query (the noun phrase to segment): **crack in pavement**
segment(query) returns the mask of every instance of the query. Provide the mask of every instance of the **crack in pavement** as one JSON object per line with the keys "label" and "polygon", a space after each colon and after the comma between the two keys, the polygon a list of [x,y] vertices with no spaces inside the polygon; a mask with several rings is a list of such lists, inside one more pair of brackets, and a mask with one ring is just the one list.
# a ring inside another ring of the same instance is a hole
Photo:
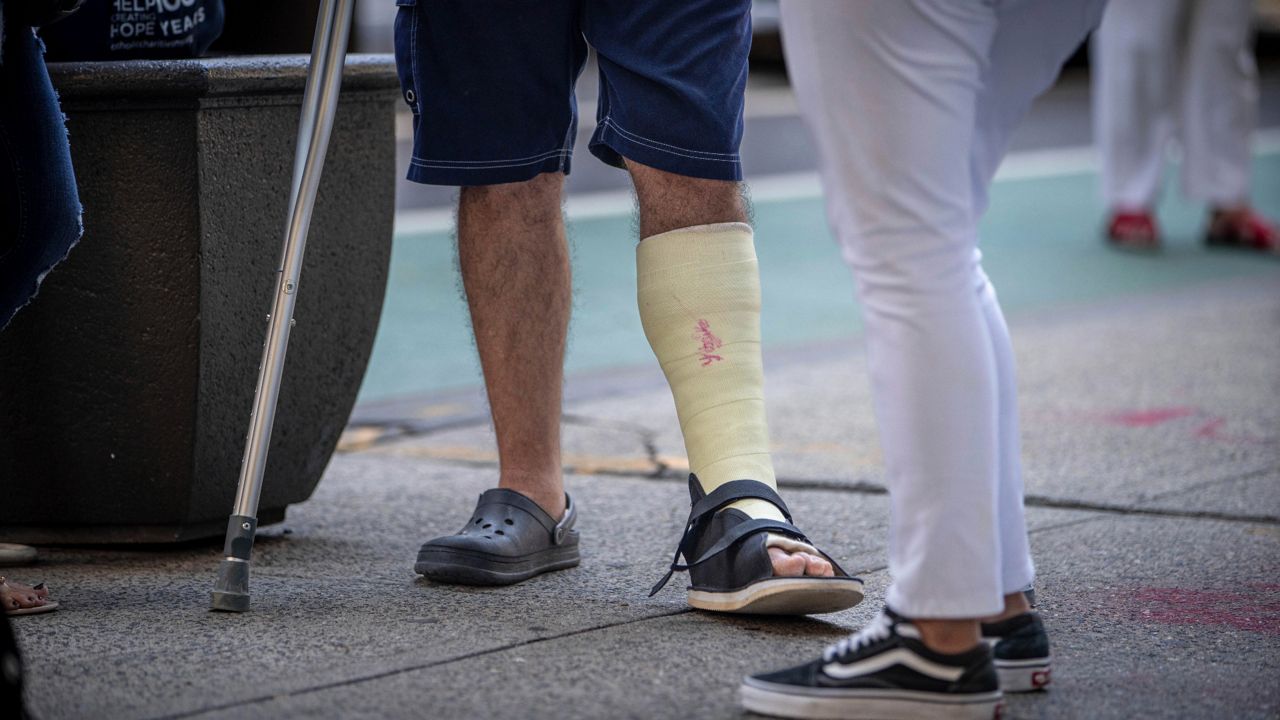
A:
{"label": "crack in pavement", "polygon": [[[1259,524],[1280,524],[1280,516],[1265,515],[1237,514],[1205,510],[1182,510],[1175,508],[1155,508],[1124,504],[1089,501],[1035,494],[1026,494],[1023,501],[1026,506],[1125,515],[1141,515],[1213,520]],[[885,495],[889,492],[885,486],[865,481],[850,483],[846,481],[825,479],[793,479],[779,478],[778,482],[781,487],[805,490],[819,490],[878,495]],[[1231,478],[1224,480],[1244,479],[1259,474],[1256,470],[1238,478]]]}
{"label": "crack in pavement", "polygon": [[641,425],[619,421],[604,420],[576,414],[564,414],[562,418],[564,422],[588,427],[609,428],[633,433],[638,435],[647,459],[653,466],[652,477],[662,476],[669,469],[669,465],[661,459],[657,444],[657,433]]}
{"label": "crack in pavement", "polygon": [[1269,475],[1274,473],[1280,476],[1280,466],[1271,468],[1263,468],[1238,475],[1224,478],[1218,478],[1190,485],[1186,487],[1157,494],[1150,496],[1149,500],[1163,500],[1229,483],[1249,480]]}
{"label": "crack in pavement", "polygon": [[302,696],[326,690],[354,685],[422,670],[561,639],[667,617],[673,617],[694,612],[692,608],[683,608],[675,611],[569,631],[559,635],[534,638],[509,644],[399,668],[384,670],[355,677],[320,684],[315,686],[292,691],[264,694],[205,708],[153,717],[153,720],[178,720],[261,703],[281,698]]}

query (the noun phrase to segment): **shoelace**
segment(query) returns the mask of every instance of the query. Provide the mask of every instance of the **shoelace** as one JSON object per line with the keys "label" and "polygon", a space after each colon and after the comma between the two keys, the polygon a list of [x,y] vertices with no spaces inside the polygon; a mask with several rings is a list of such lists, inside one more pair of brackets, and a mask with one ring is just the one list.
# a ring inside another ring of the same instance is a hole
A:
{"label": "shoelace", "polygon": [[893,622],[886,614],[882,613],[861,630],[826,648],[823,655],[824,662],[829,662],[837,657],[888,638],[892,633]]}

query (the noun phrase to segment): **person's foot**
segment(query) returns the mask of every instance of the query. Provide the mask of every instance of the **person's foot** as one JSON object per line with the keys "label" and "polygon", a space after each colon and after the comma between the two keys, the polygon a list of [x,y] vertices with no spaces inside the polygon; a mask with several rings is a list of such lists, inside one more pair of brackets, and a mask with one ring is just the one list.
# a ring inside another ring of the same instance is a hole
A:
{"label": "person's foot", "polygon": [[745,677],[740,689],[743,707],[750,712],[789,718],[843,718],[853,720],[895,718],[968,718],[989,720],[998,717],[1002,696],[990,650],[982,642],[964,652],[949,655],[932,651],[922,642],[918,626],[887,609],[859,633],[828,647],[816,661],[775,672]]}
{"label": "person's foot", "polygon": [[0,603],[6,614],[30,614],[38,611],[42,608],[51,606],[55,608],[57,604],[49,600],[49,590],[42,582],[34,586],[29,586],[0,576]]}
{"label": "person's foot", "polygon": [[983,623],[981,627],[983,639],[991,646],[995,665],[1003,691],[1017,693],[1046,689],[1051,680],[1051,659],[1049,641],[1044,625],[1037,613],[1026,612],[997,622]]}
{"label": "person's foot", "polygon": [[1105,236],[1108,244],[1118,249],[1146,251],[1157,250],[1160,245],[1160,235],[1153,215],[1145,210],[1117,210],[1112,213],[1107,223]]}
{"label": "person's foot", "polygon": [[1208,246],[1252,250],[1263,252],[1280,253],[1280,231],[1271,222],[1248,207],[1229,209],[1213,209],[1204,241]]}
{"label": "person's foot", "polygon": [[[784,615],[820,614],[839,611],[858,604],[863,598],[863,582],[845,572],[831,557],[817,548],[792,521],[786,503],[769,484],[745,479],[726,482],[707,493],[695,474],[689,477],[691,511],[667,572],[649,592],[652,598],[679,572],[688,571],[690,582],[686,599],[693,608],[715,612]],[[752,517],[743,509],[744,502],[762,502],[780,518]]]}
{"label": "person's foot", "polygon": [[437,582],[472,585],[504,585],[517,583],[542,573],[577,566],[580,561],[578,532],[573,529],[577,512],[572,499],[565,495],[565,505],[558,520],[520,492],[496,487],[482,494],[469,520],[458,533],[429,540],[420,548],[414,568],[417,573]]}

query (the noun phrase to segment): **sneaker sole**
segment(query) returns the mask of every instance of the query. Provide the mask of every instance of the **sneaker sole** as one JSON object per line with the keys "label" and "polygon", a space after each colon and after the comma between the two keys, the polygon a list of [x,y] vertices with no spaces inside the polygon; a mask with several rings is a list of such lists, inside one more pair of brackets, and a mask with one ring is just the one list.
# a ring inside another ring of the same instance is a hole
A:
{"label": "sneaker sole", "polygon": [[863,600],[863,582],[852,578],[774,578],[761,581],[733,592],[715,592],[690,589],[687,596],[687,603],[694,608],[713,612],[778,615],[801,615],[831,613],[855,606]]}
{"label": "sneaker sole", "polygon": [[995,663],[1001,688],[1004,692],[1017,693],[1024,693],[1045,690],[1051,682],[1051,667],[1049,658],[1036,658],[1036,659],[1017,661],[996,659]]}
{"label": "sneaker sole", "polygon": [[824,720],[989,720],[999,718],[1003,703],[1001,691],[977,694],[945,695],[937,693],[885,690],[849,690],[805,688],[762,682],[748,678],[740,687],[742,707],[747,711],[779,717]]}
{"label": "sneaker sole", "polygon": [[579,547],[575,546],[554,548],[518,558],[506,558],[442,549],[425,549],[419,552],[414,568],[415,572],[435,582],[469,585],[509,585],[523,581],[543,573],[575,567],[580,563]]}

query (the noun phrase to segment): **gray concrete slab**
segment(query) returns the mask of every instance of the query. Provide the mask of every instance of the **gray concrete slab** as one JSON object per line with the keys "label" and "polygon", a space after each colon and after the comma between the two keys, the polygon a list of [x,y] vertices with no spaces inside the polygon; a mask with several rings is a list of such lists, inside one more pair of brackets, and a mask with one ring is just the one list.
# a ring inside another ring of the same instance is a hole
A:
{"label": "gray concrete slab", "polygon": [[1160,518],[1111,516],[1035,537],[1041,606],[1055,643],[1054,690],[1043,697],[1020,699],[1010,703],[1011,717],[1064,718],[1105,717],[1232,718],[1275,718],[1280,708],[1280,588],[1275,579],[1280,571],[1280,533],[1275,525]]}
{"label": "gray concrete slab", "polygon": [[[1157,518],[1123,518],[1078,515],[1080,521],[1056,524],[1032,535],[1040,563],[1041,608],[1054,638],[1055,684],[1049,693],[1009,697],[1006,718],[1198,717],[1271,718],[1280,708],[1280,686],[1273,682],[1280,667],[1280,609],[1274,577],[1279,568],[1280,534],[1245,524]],[[265,718],[323,716],[386,718],[421,716],[426,707],[432,717],[627,718],[739,717],[735,687],[742,674],[807,660],[825,645],[861,625],[879,606],[886,577],[880,572],[870,577],[873,596],[858,608],[820,620],[723,619],[693,612],[642,619],[569,636],[519,644],[442,664],[414,666],[368,679],[274,697],[208,714],[212,717]]]}
{"label": "gray concrete slab", "polygon": [[[221,548],[211,543],[166,550],[55,548],[44,550],[42,564],[21,575],[47,581],[64,607],[52,615],[22,618],[15,625],[28,656],[32,705],[42,718],[110,717],[137,718],[176,715],[332,685],[336,687],[409,668],[448,664],[468,656],[686,612],[680,579],[651,600],[645,595],[664,570],[689,508],[682,482],[602,476],[570,476],[567,484],[582,508],[583,566],[510,588],[482,589],[436,585],[417,578],[410,569],[418,545],[429,536],[455,531],[470,513],[477,494],[494,482],[494,471],[366,452],[337,457],[313,500],[293,508],[285,525],[264,529],[255,547],[252,581],[253,611],[245,615],[210,614],[205,608]],[[883,567],[888,502],[882,496],[837,491],[800,490],[787,493],[798,523],[852,573]],[[1083,515],[1072,511],[1039,510],[1029,517],[1033,528],[1061,525]],[[840,625],[847,631],[861,616]]]}

